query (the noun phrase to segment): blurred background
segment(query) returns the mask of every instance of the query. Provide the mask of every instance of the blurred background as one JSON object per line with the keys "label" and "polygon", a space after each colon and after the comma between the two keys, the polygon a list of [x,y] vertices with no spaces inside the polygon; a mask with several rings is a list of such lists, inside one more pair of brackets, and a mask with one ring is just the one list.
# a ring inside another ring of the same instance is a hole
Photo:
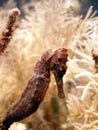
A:
{"label": "blurred background", "polygon": [[[64,88],[66,96],[66,99],[62,100],[58,98],[57,93],[55,81],[53,76],[51,73],[51,82],[47,93],[44,100],[37,111],[29,117],[22,121],[18,122],[11,126],[10,130],[81,130],[81,126],[83,128],[82,130],[98,130],[98,75],[95,74],[94,61],[92,57],[92,49],[98,48],[98,19],[93,12],[98,10],[98,0],[0,0],[0,23],[1,33],[6,22],[8,14],[8,11],[14,7],[18,7],[21,11],[21,14],[17,20],[17,28],[9,45],[5,52],[1,55],[0,60],[0,117],[4,115],[9,107],[18,100],[31,75],[35,64],[42,54],[44,52],[49,49],[56,49],[61,47],[65,47],[69,49],[68,62],[68,66],[67,73],[64,78]],[[93,5],[93,9],[89,7]],[[98,13],[95,14],[98,16]],[[86,127],[89,126],[89,128]]]}
{"label": "blurred background", "polygon": [[[14,5],[12,4],[15,3],[13,4],[19,8],[22,8],[20,7],[25,6],[23,5],[31,2],[35,2],[34,3],[39,1],[41,0],[0,0],[0,6],[3,7],[7,4],[6,8],[9,8]],[[85,14],[90,6],[92,5],[94,10],[98,11],[98,0],[78,0],[81,6],[81,8],[79,12],[83,14]],[[98,13],[96,14],[97,16],[98,14]]]}

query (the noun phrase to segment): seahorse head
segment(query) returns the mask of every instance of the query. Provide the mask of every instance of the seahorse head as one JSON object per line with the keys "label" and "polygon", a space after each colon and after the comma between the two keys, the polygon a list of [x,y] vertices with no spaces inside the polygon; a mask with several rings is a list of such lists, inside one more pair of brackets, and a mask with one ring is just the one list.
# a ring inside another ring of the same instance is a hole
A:
{"label": "seahorse head", "polygon": [[56,50],[53,54],[51,58],[50,64],[50,68],[52,71],[55,77],[55,78],[57,85],[58,91],[58,95],[60,98],[64,98],[65,96],[64,97],[63,86],[63,80],[62,79],[65,73],[67,68],[66,64],[68,55],[68,53],[67,49],[63,48],[59,48],[61,49]]}

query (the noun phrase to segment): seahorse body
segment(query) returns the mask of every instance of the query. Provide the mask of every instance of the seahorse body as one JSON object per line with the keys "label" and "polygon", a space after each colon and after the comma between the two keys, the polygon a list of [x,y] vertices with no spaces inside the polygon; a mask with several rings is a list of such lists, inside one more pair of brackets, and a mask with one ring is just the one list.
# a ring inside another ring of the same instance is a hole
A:
{"label": "seahorse body", "polygon": [[[50,79],[50,70],[52,70],[56,79],[57,79],[58,91],[60,97],[64,97],[64,95],[62,87],[62,78],[65,72],[66,68],[65,64],[67,60],[67,50],[63,48],[56,51],[51,55],[50,54],[48,51],[43,54],[41,58],[36,64],[34,70],[34,72],[29,81],[23,93],[22,94],[21,98],[10,108],[9,109],[6,114],[3,120],[3,126],[2,130],[8,130],[8,129],[13,122],[19,121],[27,117],[36,111],[42,101],[43,100],[49,85]],[[63,94],[63,96],[60,95]],[[61,68],[60,66],[61,64]],[[60,79],[60,83],[59,81]]]}

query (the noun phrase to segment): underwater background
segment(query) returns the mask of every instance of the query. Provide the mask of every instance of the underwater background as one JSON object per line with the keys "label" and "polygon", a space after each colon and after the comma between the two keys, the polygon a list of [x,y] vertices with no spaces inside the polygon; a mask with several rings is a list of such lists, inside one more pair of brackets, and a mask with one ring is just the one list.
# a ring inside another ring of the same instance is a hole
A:
{"label": "underwater background", "polygon": [[41,56],[45,51],[51,49],[55,50],[59,48],[68,48],[68,54],[67,71],[63,79],[63,86],[66,97],[65,99],[59,99],[57,93],[55,80],[53,75],[51,73],[51,81],[47,92],[44,100],[41,104],[36,112],[27,118],[19,122],[12,124],[9,130],[98,130],[98,64],[97,66],[98,60],[98,12],[97,14],[98,6],[98,0],[20,0],[0,0],[0,23],[1,33],[6,23],[8,12],[13,8],[19,7],[21,14],[17,19],[17,27],[10,42],[8,46],[2,55],[0,55],[0,118],[4,117],[5,114],[9,107],[13,105],[17,101],[21,95],[34,69],[35,64]]}

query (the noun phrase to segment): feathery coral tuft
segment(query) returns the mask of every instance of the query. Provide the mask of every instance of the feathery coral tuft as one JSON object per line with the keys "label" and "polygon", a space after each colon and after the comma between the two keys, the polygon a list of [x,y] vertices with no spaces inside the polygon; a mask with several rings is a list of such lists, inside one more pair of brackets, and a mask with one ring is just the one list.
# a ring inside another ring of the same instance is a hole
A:
{"label": "feathery coral tuft", "polygon": [[[62,102],[57,99],[54,95],[55,87],[56,86],[53,77],[51,78],[51,82],[49,91],[46,95],[46,97],[41,107],[32,118],[33,119],[29,118],[25,121],[28,125],[28,120],[33,123],[34,129],[38,129],[43,130],[43,128],[48,130],[52,130],[57,129],[63,130],[68,128],[66,122],[73,127],[75,127],[70,130],[93,130],[98,129],[98,73],[95,73],[96,65],[94,58],[92,55],[92,50],[94,50],[94,56],[98,55],[98,17],[96,17],[91,6],[85,16],[75,14],[72,7],[73,5],[73,0],[42,0],[33,6],[31,1],[29,8],[27,4],[24,9],[28,12],[25,13],[25,19],[22,20],[20,25],[21,27],[15,33],[14,39],[11,40],[11,43],[7,49],[7,55],[2,55],[0,59],[0,93],[1,91],[0,98],[0,115],[2,115],[12,103],[16,101],[20,95],[21,91],[23,90],[23,86],[25,86],[32,72],[35,63],[42,53],[51,48],[56,49],[64,47],[67,47],[68,51],[68,55],[67,72],[64,78],[65,84],[69,82],[71,84],[68,89],[70,89],[66,95],[67,102]],[[65,85],[64,89],[65,91],[67,87]],[[66,104],[68,109],[66,111]],[[36,125],[40,123],[42,125]]]}

